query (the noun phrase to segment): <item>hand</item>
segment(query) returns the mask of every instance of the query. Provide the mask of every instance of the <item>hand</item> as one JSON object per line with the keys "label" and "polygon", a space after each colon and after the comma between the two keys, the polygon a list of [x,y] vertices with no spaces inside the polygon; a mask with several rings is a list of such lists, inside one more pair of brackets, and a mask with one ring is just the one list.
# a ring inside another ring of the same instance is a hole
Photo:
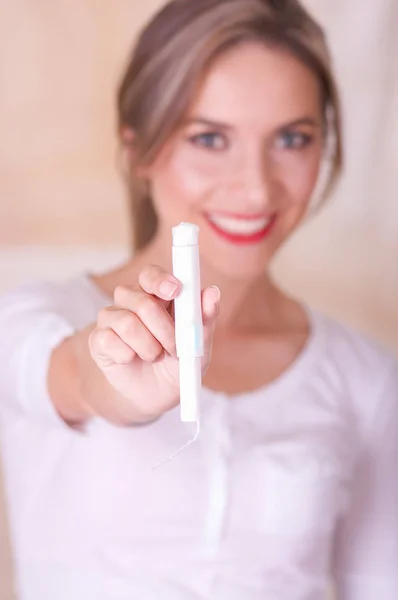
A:
{"label": "hand", "polygon": [[[144,269],[139,276],[138,284],[135,288],[117,287],[114,293],[114,305],[104,309],[99,313],[97,324],[89,337],[89,347],[91,356],[115,392],[115,420],[128,424],[135,421],[148,421],[154,419],[177,405],[179,401],[179,364],[176,356],[175,339],[175,327],[171,312],[173,299],[178,295],[181,285],[173,276],[155,265]],[[220,292],[215,286],[202,290],[202,309],[204,329],[204,356],[202,360],[202,368],[204,373],[210,361],[214,329],[219,306]],[[91,401],[91,408],[101,415],[100,404],[96,408],[95,399]]]}

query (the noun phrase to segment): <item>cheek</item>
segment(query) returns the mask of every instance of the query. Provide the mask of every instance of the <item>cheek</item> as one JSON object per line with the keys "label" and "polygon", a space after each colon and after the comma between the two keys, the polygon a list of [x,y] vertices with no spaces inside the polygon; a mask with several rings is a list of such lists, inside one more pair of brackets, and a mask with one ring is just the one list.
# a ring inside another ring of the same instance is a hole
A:
{"label": "cheek", "polygon": [[166,202],[173,205],[177,204],[192,208],[198,207],[212,197],[220,184],[220,171],[217,165],[218,161],[201,154],[198,150],[192,150],[188,148],[174,152],[164,164],[158,168],[156,173],[152,179],[152,188],[157,202]]}
{"label": "cheek", "polygon": [[316,185],[320,169],[321,154],[321,150],[313,150],[305,155],[293,156],[286,160],[284,166],[284,176],[285,186],[290,204],[298,209],[305,209],[311,200],[312,194]]}

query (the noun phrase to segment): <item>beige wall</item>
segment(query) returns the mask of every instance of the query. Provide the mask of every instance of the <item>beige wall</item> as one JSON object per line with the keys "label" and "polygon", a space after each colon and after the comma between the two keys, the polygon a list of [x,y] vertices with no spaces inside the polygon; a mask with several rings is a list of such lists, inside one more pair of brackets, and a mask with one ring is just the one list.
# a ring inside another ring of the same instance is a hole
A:
{"label": "beige wall", "polygon": [[1,135],[0,158],[0,244],[105,244],[126,241],[126,230],[124,226],[122,193],[115,171],[114,113],[113,109],[115,86],[135,34],[144,17],[162,3],[158,0],[117,0],[111,3],[106,0],[15,0],[0,3],[1,72],[4,79],[0,101],[0,127]]}
{"label": "beige wall", "polygon": [[[134,34],[144,17],[163,2],[157,0],[14,0],[0,3],[0,288],[5,288],[27,278],[39,276],[58,277],[86,267],[95,269],[112,264],[125,254],[128,235],[123,192],[115,170],[115,151],[113,97],[115,84]],[[395,59],[398,49],[394,26],[398,21],[398,3],[393,0],[305,0],[327,25],[342,85],[347,139],[347,169],[342,183],[333,201],[319,218],[308,224],[284,251],[276,265],[277,274],[285,284],[328,312],[344,318],[398,349],[398,180],[395,162],[398,158],[398,71]],[[0,573],[0,600],[9,600],[4,573]],[[7,556],[0,546],[0,556]]]}
{"label": "beige wall", "polygon": [[301,293],[319,307],[346,320],[398,350],[398,173],[396,163],[398,159],[398,68],[395,58],[398,52],[398,39],[395,33],[395,25],[398,21],[398,3],[394,0],[304,0],[325,25],[329,35],[342,90],[347,157],[345,175],[333,201],[322,214],[299,233],[279,261],[278,272],[291,288]]}

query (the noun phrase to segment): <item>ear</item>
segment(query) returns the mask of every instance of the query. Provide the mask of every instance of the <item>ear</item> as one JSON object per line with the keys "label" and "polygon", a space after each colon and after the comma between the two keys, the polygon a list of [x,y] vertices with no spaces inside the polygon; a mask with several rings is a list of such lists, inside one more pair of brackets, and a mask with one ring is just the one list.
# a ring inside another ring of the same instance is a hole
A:
{"label": "ear", "polygon": [[136,160],[135,137],[135,133],[133,129],[127,126],[124,126],[120,129],[119,134],[121,145],[122,159],[126,169],[129,171],[133,169],[137,172],[137,168],[135,164]]}
{"label": "ear", "polygon": [[134,143],[135,138],[135,134],[134,130],[129,127],[125,126],[123,126],[120,131],[120,138],[123,146],[126,147],[132,147]]}
{"label": "ear", "polygon": [[129,168],[134,170],[135,176],[144,180],[149,180],[151,173],[151,167],[147,165],[137,164],[136,161],[137,156],[135,144],[136,136],[135,131],[131,128],[127,126],[123,126],[120,130],[120,138],[122,146],[122,150],[126,163],[129,167]]}

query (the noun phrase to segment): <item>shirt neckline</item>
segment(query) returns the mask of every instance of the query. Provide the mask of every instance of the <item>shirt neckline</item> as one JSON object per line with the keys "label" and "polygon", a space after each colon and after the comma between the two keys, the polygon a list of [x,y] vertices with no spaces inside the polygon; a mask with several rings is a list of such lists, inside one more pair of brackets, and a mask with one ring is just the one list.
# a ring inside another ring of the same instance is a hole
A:
{"label": "shirt neckline", "polygon": [[321,355],[325,337],[323,323],[321,315],[307,305],[302,301],[301,306],[308,317],[310,333],[303,347],[291,364],[278,376],[271,381],[252,390],[234,394],[229,394],[225,392],[213,390],[203,385],[203,389],[208,395],[222,399],[236,401],[251,399],[255,400],[261,397],[281,394],[293,388],[297,388],[313,369],[314,365]]}

